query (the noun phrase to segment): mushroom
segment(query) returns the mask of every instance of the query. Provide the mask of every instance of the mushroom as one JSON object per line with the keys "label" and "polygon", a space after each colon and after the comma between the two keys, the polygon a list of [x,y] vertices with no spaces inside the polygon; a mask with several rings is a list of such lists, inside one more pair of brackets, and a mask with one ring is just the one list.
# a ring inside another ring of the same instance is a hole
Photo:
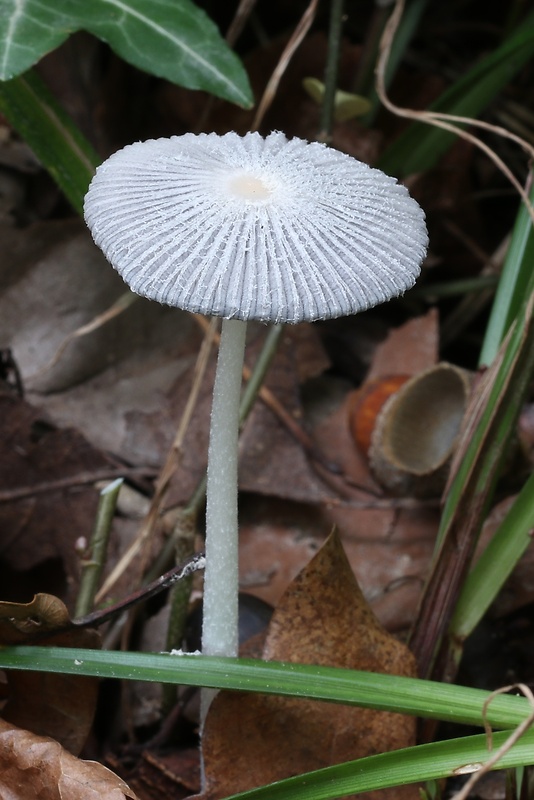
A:
{"label": "mushroom", "polygon": [[210,427],[206,516],[206,566],[204,592],[203,652],[210,655],[236,656],[238,644],[237,631],[238,564],[237,471],[238,412],[247,320],[269,323],[296,323],[351,315],[398,296],[413,285],[426,252],[427,238],[424,212],[395,179],[334,149],[274,132],[264,138],[257,133],[231,134],[189,134],[128,145],[99,166],[85,199],[85,218],[95,241],[133,292],[164,304],[223,318]]}

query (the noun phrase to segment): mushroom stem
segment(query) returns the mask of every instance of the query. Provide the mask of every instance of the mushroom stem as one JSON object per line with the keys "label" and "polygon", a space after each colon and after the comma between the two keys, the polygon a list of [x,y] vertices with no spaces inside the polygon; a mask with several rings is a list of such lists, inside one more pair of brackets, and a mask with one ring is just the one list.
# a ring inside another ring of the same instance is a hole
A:
{"label": "mushroom stem", "polygon": [[239,405],[245,345],[246,321],[223,319],[212,406],[208,463],[206,517],[206,564],[204,580],[202,651],[206,655],[236,656],[238,649],[238,533],[237,492]]}

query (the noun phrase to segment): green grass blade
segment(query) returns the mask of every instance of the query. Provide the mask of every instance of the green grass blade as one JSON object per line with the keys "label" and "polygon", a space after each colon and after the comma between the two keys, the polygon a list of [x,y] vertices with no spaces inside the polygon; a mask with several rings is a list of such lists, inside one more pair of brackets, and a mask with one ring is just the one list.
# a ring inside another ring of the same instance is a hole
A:
{"label": "green grass blade", "polygon": [[527,296],[508,338],[491,368],[482,377],[467,414],[462,443],[456,455],[451,482],[445,499],[437,541],[437,552],[421,604],[411,643],[423,677],[431,676],[434,659],[445,635],[467,573],[481,527],[493,496],[493,492],[516,425],[517,419],[534,371],[534,358],[533,273]]}
{"label": "green grass blade", "polygon": [[[502,341],[512,322],[518,313],[522,303],[529,290],[534,260],[534,227],[530,216],[525,206],[521,204],[516,220],[510,244],[505,261],[484,339],[479,361],[480,366],[487,366],[493,361]],[[534,204],[534,187],[530,193],[530,199]]]}
{"label": "green grass blade", "polygon": [[34,72],[30,71],[24,75],[0,84],[0,110],[13,127],[29,145],[42,164],[50,173],[76,211],[83,213],[83,199],[95,169],[101,159],[82,135],[75,124],[53,97],[43,82]]}
{"label": "green grass blade", "polygon": [[[430,110],[461,116],[476,118],[490,103],[510,80],[534,54],[534,18],[531,14],[517,32],[512,35],[494,52],[482,60],[445,92],[430,106]],[[414,123],[389,147],[379,160],[378,167],[388,173],[399,177],[430,169],[452,144],[455,139],[454,134],[422,123]]]}
{"label": "green grass blade", "polygon": [[531,533],[534,528],[534,474],[532,474],[525,485],[465,582],[451,623],[450,636],[454,639],[464,640],[474,629],[497,595],[519,560],[532,542]]}
{"label": "green grass blade", "polygon": [[[232,796],[232,800],[302,800],[330,800],[348,795],[418,782],[441,779],[457,774],[467,774],[475,771],[493,755],[488,749],[486,736],[481,735],[413,747],[369,757],[297,776]],[[497,768],[501,769],[533,764],[534,759],[534,732],[528,731],[501,759]],[[494,750],[500,747],[508,738],[509,732],[496,734],[493,738]]]}
{"label": "green grass blade", "polygon": [[[303,697],[474,725],[482,725],[482,709],[489,695],[481,690],[408,678],[336,668],[263,661],[154,653],[131,653],[48,647],[0,647],[0,668],[18,669],[123,679],[130,679]],[[488,720],[496,728],[514,727],[529,715],[529,704],[523,697],[499,696],[494,699],[488,710]]]}

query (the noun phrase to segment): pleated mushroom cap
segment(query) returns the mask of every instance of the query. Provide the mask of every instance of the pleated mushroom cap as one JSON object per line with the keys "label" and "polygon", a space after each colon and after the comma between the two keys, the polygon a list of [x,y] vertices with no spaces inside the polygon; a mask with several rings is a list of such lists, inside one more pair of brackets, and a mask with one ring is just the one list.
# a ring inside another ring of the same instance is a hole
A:
{"label": "pleated mushroom cap", "polygon": [[114,154],[98,168],[85,199],[85,218],[97,245],[134,292],[158,302],[207,315],[266,322],[293,323],[351,315],[398,296],[414,285],[428,244],[424,213],[405,187],[378,170],[319,143],[310,143],[275,132],[264,138],[258,134],[188,134],[133,144]]}

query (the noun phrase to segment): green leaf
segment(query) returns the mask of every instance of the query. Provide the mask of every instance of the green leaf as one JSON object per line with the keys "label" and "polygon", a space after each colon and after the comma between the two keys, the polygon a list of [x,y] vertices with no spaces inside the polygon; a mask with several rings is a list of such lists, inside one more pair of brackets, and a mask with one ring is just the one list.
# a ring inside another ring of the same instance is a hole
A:
{"label": "green leaf", "polygon": [[86,30],[109,44],[124,60],[145,71],[191,89],[204,90],[246,107],[252,106],[252,95],[246,74],[239,59],[230,49],[209,17],[189,0],[91,0],[85,3],[78,0],[0,0],[0,78],[5,80],[16,76],[33,66],[41,57],[64,41],[71,32]]}
{"label": "green leaf", "polygon": [[[502,746],[511,733],[497,733],[493,737],[493,750],[489,752],[486,736],[480,735],[427,744],[368,757],[304,774],[232,796],[226,800],[310,800],[330,800],[348,795],[418,782],[445,778],[457,774],[469,774],[478,771],[481,765],[491,757],[496,749]],[[533,764],[534,732],[528,731],[501,759],[495,770]]]}
{"label": "green leaf", "polygon": [[[25,670],[151,681],[310,698],[473,725],[483,725],[483,706],[490,696],[488,692],[471,688],[410,678],[329,667],[202,656],[102,651],[49,647],[0,647],[0,668]],[[503,695],[494,698],[488,708],[487,717],[489,723],[496,728],[508,728],[520,724],[528,715],[531,707],[525,698]]]}
{"label": "green leaf", "polygon": [[[525,206],[522,202],[517,216],[506,258],[503,267],[489,321],[487,326],[478,366],[487,366],[493,361],[505,335],[519,311],[524,298],[527,294],[534,261],[534,228],[532,220]],[[530,193],[530,199],[534,204],[534,187]]]}
{"label": "green leaf", "polygon": [[451,624],[449,636],[454,640],[464,640],[474,629],[498,594],[517,563],[532,542],[531,533],[534,528],[534,473],[526,483],[465,582],[460,595]]}
{"label": "green leaf", "polygon": [[490,368],[480,378],[466,415],[461,440],[452,463],[450,482],[445,494],[434,559],[421,603],[411,642],[412,649],[418,659],[420,673],[428,678],[432,673],[432,667],[446,633],[474,552],[479,533],[493,497],[494,489],[515,430],[518,415],[527,394],[534,372],[534,273],[532,273],[522,307]]}
{"label": "green leaf", "polygon": [[[483,723],[483,707],[490,697],[489,693],[476,689],[415,679],[336,668],[202,656],[99,651],[64,648],[20,646],[0,648],[0,667],[139,680],[146,680],[305,697],[478,725]],[[475,767],[490,758],[486,736],[478,735],[404,749],[365,758],[305,774],[234,796],[244,800],[328,800],[350,794],[425,780],[439,779],[457,773],[468,774],[470,765]],[[487,721],[491,726],[510,729],[525,721],[532,710],[526,698],[509,695],[497,695],[487,705]],[[499,768],[531,764],[533,759],[534,732],[529,731],[500,759]],[[494,750],[502,745],[511,732],[507,730],[493,735]]]}
{"label": "green leaf", "polygon": [[47,169],[76,211],[81,214],[83,210],[83,199],[95,169],[101,160],[98,155],[84,138],[74,123],[53,97],[37,74],[31,71],[24,75],[5,82],[0,82],[0,110],[31,148],[42,164]]}
{"label": "green leaf", "polygon": [[59,46],[76,28],[69,19],[61,10],[63,5],[62,1],[43,3],[33,0],[0,0],[0,80],[8,80],[26,71],[44,55]]}

